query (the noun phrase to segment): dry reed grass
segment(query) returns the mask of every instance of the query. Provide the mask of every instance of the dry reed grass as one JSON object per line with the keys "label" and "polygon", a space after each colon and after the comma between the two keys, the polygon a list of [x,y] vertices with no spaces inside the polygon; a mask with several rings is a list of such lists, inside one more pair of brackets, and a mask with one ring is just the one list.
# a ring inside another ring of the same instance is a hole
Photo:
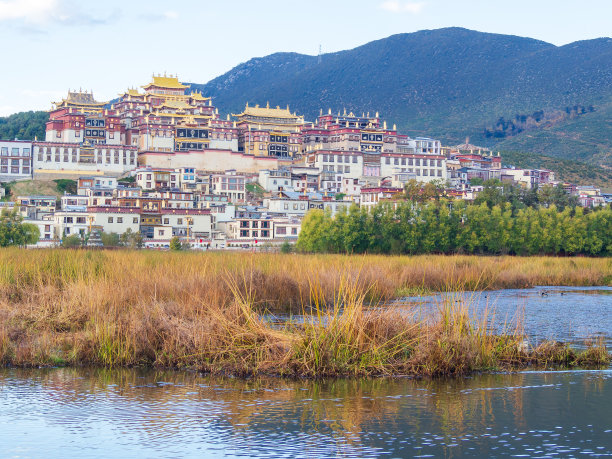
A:
{"label": "dry reed grass", "polygon": [[[549,366],[599,365],[610,361],[603,342],[592,343],[581,353],[557,343],[545,343],[534,349],[525,346],[519,328],[497,337],[486,327],[486,316],[474,324],[467,308],[450,301],[441,304],[437,319],[429,322],[393,308],[378,309],[364,308],[369,303],[392,298],[408,289],[489,288],[518,287],[536,284],[596,285],[610,283],[611,260],[597,259],[482,257],[381,257],[312,256],[269,254],[215,253],[210,254],[47,250],[40,251],[0,250],[0,364],[22,366],[71,365],[187,367],[211,372],[247,375],[268,373],[310,377],[330,375],[449,375],[496,368],[518,368],[530,364]],[[274,328],[259,314],[265,309],[302,308],[312,316],[304,323],[290,323]]]}

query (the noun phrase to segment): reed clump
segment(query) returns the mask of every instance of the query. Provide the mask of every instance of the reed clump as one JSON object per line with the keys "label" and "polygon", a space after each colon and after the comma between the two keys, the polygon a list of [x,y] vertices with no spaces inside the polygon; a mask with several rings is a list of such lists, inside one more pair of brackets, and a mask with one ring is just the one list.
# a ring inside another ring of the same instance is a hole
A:
{"label": "reed clump", "polygon": [[[151,366],[163,368],[190,368],[209,372],[239,375],[274,374],[301,377],[349,375],[455,375],[494,369],[517,369],[529,365],[548,366],[607,365],[611,359],[602,340],[593,342],[580,352],[553,341],[533,346],[526,343],[519,327],[497,336],[488,328],[486,316],[475,321],[467,306],[445,299],[435,317],[422,318],[409,309],[370,307],[375,302],[393,298],[398,290],[415,288],[442,289],[457,285],[487,288],[506,286],[513,274],[534,276],[538,284],[546,284],[544,274],[530,265],[539,263],[557,283],[590,285],[609,275],[609,259],[528,259],[461,257],[361,257],[223,253],[181,254],[121,251],[97,252],[57,250],[29,251],[10,249],[0,251],[0,365],[33,366],[59,365],[128,366]],[[287,308],[304,312],[305,320],[272,324],[261,312]],[[567,272],[568,261],[578,264],[580,274]]]}

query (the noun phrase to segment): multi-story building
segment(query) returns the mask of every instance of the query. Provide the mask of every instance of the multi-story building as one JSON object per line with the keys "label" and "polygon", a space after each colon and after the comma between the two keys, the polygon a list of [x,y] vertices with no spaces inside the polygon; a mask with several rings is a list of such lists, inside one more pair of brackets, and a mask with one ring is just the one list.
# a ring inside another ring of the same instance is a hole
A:
{"label": "multi-story building", "polygon": [[274,235],[274,239],[279,240],[291,241],[292,242],[296,241],[298,237],[301,230],[301,219],[291,218],[275,218],[273,223]]}
{"label": "multi-story building", "polygon": [[82,143],[33,142],[33,153],[34,175],[41,178],[63,176],[69,177],[81,175],[83,173],[101,175],[107,174],[119,176],[135,168],[137,164],[137,152],[135,147],[120,145],[91,144],[86,141]]}
{"label": "multi-story building", "polygon": [[399,188],[387,186],[379,186],[375,187],[361,187],[361,194],[360,203],[361,207],[370,208],[375,206],[382,201],[391,199],[395,196],[399,195],[403,192],[403,188]]}
{"label": "multi-story building", "polygon": [[225,227],[228,238],[228,243],[234,242],[245,243],[251,245],[274,240],[273,224],[271,216],[264,210],[246,207],[236,211],[236,215],[235,220],[229,221]]}
{"label": "multi-story building", "polygon": [[55,196],[49,196],[31,195],[29,196],[18,196],[16,199],[16,204],[22,216],[26,219],[30,219],[34,220],[39,219],[46,215],[53,215],[56,209],[57,199]]}
{"label": "multi-story building", "polygon": [[18,180],[26,180],[32,178],[32,142],[28,141],[0,141],[0,182],[6,182]]}
{"label": "multi-story building", "polygon": [[59,240],[56,234],[54,226],[54,214],[48,214],[36,219],[28,219],[27,223],[36,225],[39,230],[39,239],[35,245],[35,247],[42,248],[53,247],[59,245]]}
{"label": "multi-story building", "polygon": [[67,98],[55,103],[50,113],[46,128],[45,141],[37,141],[32,145],[34,175],[41,177],[69,176],[84,172],[97,175],[119,175],[137,167],[137,148],[126,144],[126,130],[117,111],[108,107],[108,103],[96,101],[92,93],[80,91],[69,92]]}
{"label": "multi-story building", "polygon": [[414,139],[398,133],[395,124],[390,130],[385,121],[381,121],[378,112],[373,118],[367,114],[360,117],[351,113],[333,116],[330,111],[327,115],[320,115],[315,123],[303,130],[303,151],[307,165],[316,168],[321,172],[320,181],[320,189],[337,193],[341,191],[343,180],[359,179],[363,177],[389,177],[397,173],[412,173],[417,180],[425,182],[436,180],[446,181],[448,175],[446,169],[446,157],[442,155],[440,142],[429,138],[418,138]]}
{"label": "multi-story building", "polygon": [[304,191],[313,192],[318,190],[319,186],[319,178],[321,173],[318,168],[301,166],[293,166],[289,167],[283,167],[276,170],[270,170],[266,169],[259,171],[258,182],[264,190],[269,192],[288,191]]}
{"label": "multi-story building", "polygon": [[549,170],[531,169],[524,169],[504,168],[500,170],[500,178],[503,180],[510,180],[528,189],[554,181],[554,172]]}
{"label": "multi-story building", "polygon": [[129,230],[135,233],[140,231],[140,209],[135,208],[112,206],[94,206],[87,207],[88,214],[87,219],[90,229],[95,228],[107,233],[111,233],[122,234]]}
{"label": "multi-story building", "polygon": [[245,201],[246,191],[245,184],[246,186],[246,178],[242,175],[235,174],[235,171],[228,171],[224,174],[213,174],[210,176],[211,190],[212,194],[227,196],[230,202],[238,203]]}
{"label": "multi-story building", "polygon": [[282,168],[277,170],[268,170],[266,169],[259,171],[259,175],[258,182],[265,191],[270,192],[276,192],[284,190],[292,190],[292,184],[291,171],[287,168]]}
{"label": "multi-story building", "polygon": [[251,107],[247,104],[242,113],[232,115],[237,118],[236,125],[239,131],[238,144],[238,150],[248,155],[257,156],[283,158],[290,158],[296,156],[301,150],[302,137],[301,132],[304,125],[304,117],[290,112],[289,107],[282,109],[280,107],[270,108],[269,103],[265,108],[258,105]]}
{"label": "multi-story building", "polygon": [[67,98],[53,104],[49,119],[46,125],[45,141],[51,143],[69,144],[108,145],[125,145],[125,127],[120,121],[116,111],[107,109],[108,102],[97,102],[92,93],[80,91],[68,92]]}
{"label": "multi-story building", "polygon": [[76,207],[67,207],[54,213],[54,218],[55,236],[61,239],[66,236],[77,234],[83,237],[89,233],[90,229],[88,219],[88,212],[86,206]]}
{"label": "multi-story building", "polygon": [[164,188],[179,188],[180,184],[181,172],[173,169],[167,169],[145,167],[134,170],[134,176],[136,180],[136,184],[144,190],[152,190]]}

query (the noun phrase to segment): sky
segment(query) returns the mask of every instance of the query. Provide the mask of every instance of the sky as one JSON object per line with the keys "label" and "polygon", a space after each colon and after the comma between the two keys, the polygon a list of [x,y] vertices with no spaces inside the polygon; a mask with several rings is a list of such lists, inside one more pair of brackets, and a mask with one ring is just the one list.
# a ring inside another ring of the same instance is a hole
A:
{"label": "sky", "polygon": [[510,2],[495,0],[312,0],[298,2],[287,0],[101,0],[0,0],[0,48],[2,55],[0,102],[0,117],[23,110],[46,110],[66,95],[69,88],[92,90],[97,100],[110,100],[130,87],[139,87],[149,82],[153,73],[177,74],[180,80],[203,83],[250,59],[281,51],[289,51],[317,55],[320,46],[323,53],[349,49],[393,34],[455,26],[481,31],[532,37],[560,46],[574,41],[611,36],[612,0],[514,0]]}

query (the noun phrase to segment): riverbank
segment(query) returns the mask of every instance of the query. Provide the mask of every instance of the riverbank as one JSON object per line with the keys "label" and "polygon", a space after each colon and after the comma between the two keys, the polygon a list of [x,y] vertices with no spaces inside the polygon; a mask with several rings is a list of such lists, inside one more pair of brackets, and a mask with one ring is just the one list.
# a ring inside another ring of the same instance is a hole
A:
{"label": "riverbank", "polygon": [[[0,251],[0,364],[20,366],[62,365],[143,366],[166,368],[190,368],[208,372],[241,375],[270,374],[303,377],[350,375],[456,375],[479,371],[523,368],[529,364],[542,367],[607,365],[610,359],[603,342],[587,343],[586,350],[572,350],[566,345],[549,341],[532,347],[521,334],[521,324],[512,324],[505,333],[496,336],[487,326],[487,314],[475,321],[470,316],[469,304],[454,302],[452,297],[440,303],[437,314],[429,320],[391,307],[372,309],[365,307],[375,301],[391,299],[410,289],[450,290],[519,287],[534,285],[610,285],[612,267],[610,259],[435,256],[411,257],[364,257],[229,253],[173,253],[47,250],[31,251],[12,249]],[[303,323],[271,324],[260,316],[264,310],[287,308],[312,312],[311,319]]]}

